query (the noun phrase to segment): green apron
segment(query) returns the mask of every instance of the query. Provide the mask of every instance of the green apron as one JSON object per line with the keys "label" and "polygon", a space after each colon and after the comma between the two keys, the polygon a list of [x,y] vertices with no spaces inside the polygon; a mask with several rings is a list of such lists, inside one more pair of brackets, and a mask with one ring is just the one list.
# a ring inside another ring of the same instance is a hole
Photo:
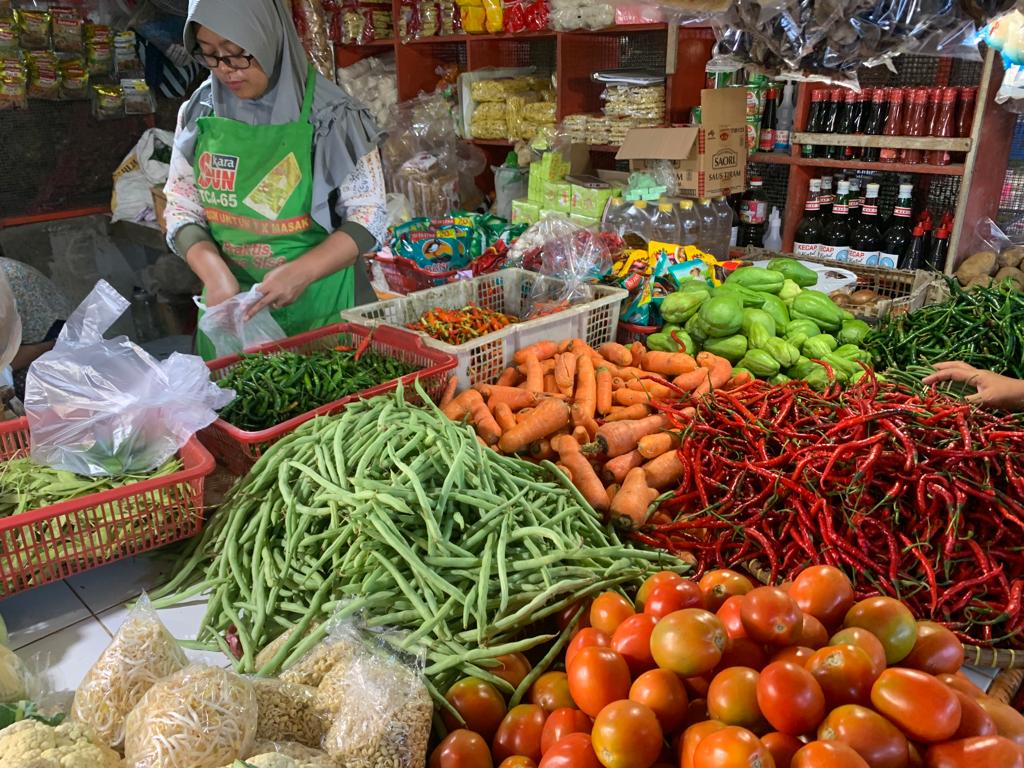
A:
{"label": "green apron", "polygon": [[[312,184],[313,126],[309,121],[315,85],[315,71],[310,64],[300,118],[296,122],[279,125],[249,125],[231,119],[216,117],[199,118],[195,167],[196,185],[205,209],[210,231],[244,293],[260,282],[275,267],[294,260],[322,242],[330,234],[312,219]],[[350,267],[312,283],[293,305],[270,312],[288,337],[339,321],[339,312],[354,305],[354,274]],[[197,332],[197,351],[207,361],[216,357],[212,343],[203,333]]]}

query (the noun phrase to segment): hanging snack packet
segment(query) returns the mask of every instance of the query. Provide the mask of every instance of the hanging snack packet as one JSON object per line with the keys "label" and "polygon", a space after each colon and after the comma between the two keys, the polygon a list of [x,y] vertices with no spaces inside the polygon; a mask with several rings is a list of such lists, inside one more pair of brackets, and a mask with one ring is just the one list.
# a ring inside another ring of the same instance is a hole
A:
{"label": "hanging snack packet", "polygon": [[156,109],[156,103],[151,91],[144,79],[121,79],[121,85],[124,101],[124,114],[153,114]]}
{"label": "hanging snack packet", "polygon": [[110,27],[105,25],[87,24],[85,28],[86,50],[86,60],[89,74],[95,76],[107,76],[111,74],[113,66],[113,50],[112,35]]}
{"label": "hanging snack packet", "polygon": [[18,28],[13,17],[4,17],[0,14],[0,56],[18,52]]}
{"label": "hanging snack packet", "polygon": [[128,31],[116,32],[113,41],[114,71],[116,77],[129,77],[135,75],[141,75],[143,71],[143,66],[136,47],[137,39],[134,31]]}
{"label": "hanging snack packet", "polygon": [[486,31],[491,34],[497,34],[502,32],[504,28],[504,14],[501,0],[483,0],[483,5],[485,13],[485,23]]}
{"label": "hanging snack packet", "polygon": [[26,69],[20,58],[11,57],[7,58],[0,57],[0,110],[27,107],[27,74]]}
{"label": "hanging snack packet", "polygon": [[60,76],[58,59],[54,53],[47,51],[28,51],[26,56],[28,71],[28,95],[29,99],[52,100],[58,100],[60,96]]}
{"label": "hanging snack packet", "polygon": [[52,38],[55,51],[63,53],[84,53],[84,20],[76,8],[63,6],[51,6],[50,10],[52,15]]}
{"label": "hanging snack packet", "polygon": [[89,83],[89,74],[84,61],[80,56],[60,61],[61,100],[86,100],[90,98]]}
{"label": "hanging snack packet", "polygon": [[28,50],[48,50],[51,45],[51,14],[47,11],[40,10],[20,9],[15,11],[15,18],[18,23],[20,34],[20,43],[22,48]]}
{"label": "hanging snack packet", "polygon": [[125,116],[124,95],[120,85],[94,84],[92,88],[92,113],[94,118],[101,120],[117,119]]}

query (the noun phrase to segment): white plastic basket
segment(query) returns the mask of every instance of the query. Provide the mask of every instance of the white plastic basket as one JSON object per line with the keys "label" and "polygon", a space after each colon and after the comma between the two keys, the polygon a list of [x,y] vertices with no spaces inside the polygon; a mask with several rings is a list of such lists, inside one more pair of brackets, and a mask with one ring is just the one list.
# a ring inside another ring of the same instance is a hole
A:
{"label": "white plastic basket", "polygon": [[[594,347],[615,339],[621,303],[629,295],[622,289],[595,285],[588,287],[591,298],[562,312],[513,325],[461,345],[450,345],[420,333],[428,345],[454,355],[458,361],[455,372],[462,387],[495,381],[512,362],[513,355],[517,350],[539,341],[582,338]],[[421,291],[404,297],[353,308],[341,314],[346,321],[368,326],[387,325],[403,327],[418,320],[427,311],[435,308],[456,309],[472,305],[520,317],[528,312],[530,299],[535,286],[550,283],[552,287],[563,285],[562,281],[520,269],[506,269],[498,272]]]}

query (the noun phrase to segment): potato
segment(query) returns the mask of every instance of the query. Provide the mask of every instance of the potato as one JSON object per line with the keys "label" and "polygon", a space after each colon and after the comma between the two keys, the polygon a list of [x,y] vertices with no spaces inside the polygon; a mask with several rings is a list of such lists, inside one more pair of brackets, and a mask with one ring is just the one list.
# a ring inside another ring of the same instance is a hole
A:
{"label": "potato", "polygon": [[1004,267],[995,274],[994,282],[998,282],[1009,279],[1015,283],[1019,291],[1024,287],[1024,271],[1015,267]]}
{"label": "potato", "polygon": [[976,253],[966,259],[956,271],[956,276],[962,285],[968,285],[977,278],[991,275],[995,269],[997,258],[995,252],[985,251]]}
{"label": "potato", "polygon": [[1011,267],[1019,267],[1024,258],[1024,246],[1014,246],[1003,251],[998,255],[997,263],[1000,268]]}
{"label": "potato", "polygon": [[964,287],[969,290],[978,287],[990,287],[993,283],[993,277],[986,275],[984,276],[976,277],[970,281]]}

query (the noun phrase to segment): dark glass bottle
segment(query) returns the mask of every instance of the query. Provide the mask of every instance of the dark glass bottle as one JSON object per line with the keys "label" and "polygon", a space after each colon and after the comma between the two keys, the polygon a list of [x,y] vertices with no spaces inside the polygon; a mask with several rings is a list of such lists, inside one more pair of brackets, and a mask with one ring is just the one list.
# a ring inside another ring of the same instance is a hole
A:
{"label": "dark glass bottle", "polygon": [[764,110],[762,116],[759,143],[760,152],[774,152],[777,123],[777,107],[778,91],[774,88],[770,88],[766,91]]}
{"label": "dark glass bottle", "polygon": [[[829,114],[830,121],[826,132],[835,135],[845,133],[849,109],[844,90],[840,88],[832,89],[831,98],[834,107]],[[843,155],[843,147],[831,145],[827,149],[827,157],[831,159],[840,159]]]}
{"label": "dark glass bottle", "polygon": [[[842,92],[841,89],[830,89],[823,110],[823,116],[818,133],[830,134],[834,134],[835,132],[838,115],[838,111],[841,105]],[[827,157],[832,148],[825,145],[820,145],[815,148],[815,157],[823,158]]]}
{"label": "dark glass bottle", "polygon": [[744,194],[741,201],[739,210],[740,224],[738,238],[738,247],[744,247],[751,245],[762,248],[767,211],[767,199],[763,190],[763,180],[757,176],[750,180],[750,187]]}
{"label": "dark glass bottle", "polygon": [[[886,120],[888,104],[886,88],[878,88],[873,91],[872,98],[867,110],[867,115],[865,119],[864,134],[876,136],[882,135]],[[865,160],[875,162],[879,161],[880,147],[866,147],[863,156]]]}
{"label": "dark glass bottle", "polygon": [[944,272],[948,253],[948,248],[950,231],[941,225],[934,236],[928,259],[928,267],[937,272]]}
{"label": "dark glass bottle", "polygon": [[868,183],[866,189],[866,196],[862,207],[860,221],[852,231],[850,247],[850,261],[873,266],[878,264],[881,239],[878,211],[878,198],[880,185],[876,183]]}
{"label": "dark glass bottle", "polygon": [[862,190],[862,183],[860,179],[856,177],[851,177],[850,183],[849,224],[852,230],[856,227],[860,220],[861,210],[864,200]]}
{"label": "dark glass bottle", "polygon": [[926,252],[925,247],[925,239],[923,226],[919,223],[913,230],[911,238],[906,246],[902,257],[899,263],[899,269],[912,270],[923,267]]}
{"label": "dark glass bottle", "polygon": [[913,188],[912,184],[900,184],[899,196],[893,211],[893,215],[883,235],[882,242],[880,246],[879,266],[896,268],[901,262],[913,236],[913,230],[911,224],[913,202],[912,198]]}
{"label": "dark glass bottle", "polygon": [[[817,133],[821,132],[826,106],[826,101],[828,90],[823,88],[812,90],[811,99],[811,103],[806,128],[807,133]],[[801,147],[801,156],[805,158],[810,158],[815,156],[816,146],[811,144],[803,144]]]}
{"label": "dark glass bottle", "polygon": [[[889,107],[884,128],[882,134],[886,136],[898,136],[902,134],[904,123],[903,109],[906,90],[892,87],[889,91]],[[899,156],[899,149],[892,147],[883,147],[880,152],[879,159],[883,162],[895,163]]]}
{"label": "dark glass bottle", "polygon": [[838,183],[837,195],[832,212],[832,218],[826,226],[822,245],[819,250],[819,256],[823,258],[842,261],[849,261],[849,255],[851,236],[849,221],[849,211],[850,189],[849,182],[844,180]]}
{"label": "dark glass bottle", "polygon": [[821,180],[817,179],[811,179],[809,193],[805,206],[805,214],[796,231],[794,239],[794,255],[798,258],[816,258],[823,239],[824,229],[821,217],[820,208]]}

